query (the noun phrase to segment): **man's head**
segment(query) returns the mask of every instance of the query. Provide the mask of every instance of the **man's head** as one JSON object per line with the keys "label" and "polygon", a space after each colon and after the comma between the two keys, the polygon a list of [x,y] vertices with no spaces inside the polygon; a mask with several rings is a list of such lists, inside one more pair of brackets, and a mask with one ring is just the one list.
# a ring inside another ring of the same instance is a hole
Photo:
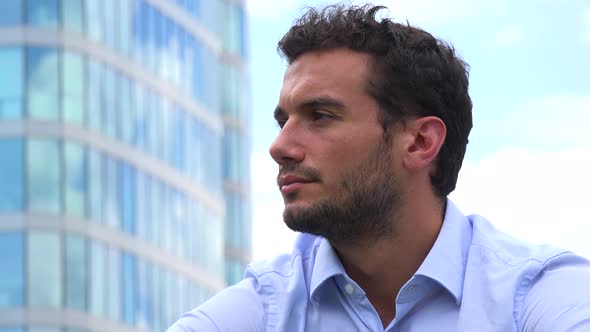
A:
{"label": "man's head", "polygon": [[371,55],[371,71],[366,83],[366,90],[377,102],[380,108],[379,120],[387,134],[392,125],[409,116],[436,116],[444,122],[447,132],[445,141],[439,152],[434,171],[431,175],[431,181],[434,191],[442,200],[454,190],[467,145],[469,133],[472,127],[471,100],[468,94],[468,66],[455,53],[453,47],[443,41],[437,39],[427,32],[409,25],[398,24],[386,18],[379,20],[375,19],[377,12],[385,7],[378,6],[358,6],[333,5],[320,10],[311,8],[300,18],[294,24],[279,42],[278,50],[290,65],[303,54],[339,48],[345,48]]}
{"label": "man's head", "polygon": [[354,7],[332,6],[320,11],[311,8],[279,42],[279,49],[289,62],[275,116],[282,130],[270,149],[271,154],[280,166],[278,181],[285,201],[285,221],[292,229],[325,236],[334,243],[373,239],[393,232],[392,221],[408,194],[416,191],[415,185],[426,187],[432,195],[443,199],[454,188],[471,125],[471,105],[467,92],[467,77],[464,64],[456,58],[452,49],[421,30],[384,20],[377,22],[374,17],[379,7]]}

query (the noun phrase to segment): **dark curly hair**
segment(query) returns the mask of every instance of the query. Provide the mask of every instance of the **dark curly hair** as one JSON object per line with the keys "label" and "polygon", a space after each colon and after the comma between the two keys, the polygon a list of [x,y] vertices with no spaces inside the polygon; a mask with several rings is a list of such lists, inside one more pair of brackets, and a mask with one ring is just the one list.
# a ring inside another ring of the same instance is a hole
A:
{"label": "dark curly hair", "polygon": [[454,190],[465,153],[469,133],[472,127],[472,103],[468,93],[468,65],[456,55],[453,46],[410,24],[398,24],[387,18],[376,20],[376,13],[386,7],[369,5],[357,6],[347,6],[340,4],[325,7],[322,9],[310,8],[298,19],[278,43],[278,50],[282,57],[290,64],[304,53],[341,48],[346,48],[372,55],[373,62],[371,75],[367,83],[367,93],[377,100],[380,107],[379,120],[386,134],[391,124],[408,116],[436,116],[445,123],[447,130],[446,138],[437,157],[436,169],[431,176],[431,182],[436,194],[442,199]]}

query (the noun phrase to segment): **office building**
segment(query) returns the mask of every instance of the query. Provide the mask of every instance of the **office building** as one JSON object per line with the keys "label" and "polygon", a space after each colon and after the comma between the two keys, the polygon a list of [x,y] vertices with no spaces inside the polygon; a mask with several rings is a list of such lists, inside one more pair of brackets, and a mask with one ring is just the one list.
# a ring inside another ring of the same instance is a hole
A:
{"label": "office building", "polygon": [[250,256],[249,149],[249,93],[244,0],[12,0],[0,1],[0,332],[163,331],[184,311],[197,305],[216,292],[239,279]]}

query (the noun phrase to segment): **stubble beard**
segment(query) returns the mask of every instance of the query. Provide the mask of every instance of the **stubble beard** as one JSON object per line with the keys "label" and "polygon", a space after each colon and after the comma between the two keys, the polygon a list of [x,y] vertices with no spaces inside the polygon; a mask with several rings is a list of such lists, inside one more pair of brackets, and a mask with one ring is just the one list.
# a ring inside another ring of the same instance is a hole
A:
{"label": "stubble beard", "polygon": [[310,207],[286,209],[283,214],[284,221],[289,228],[295,231],[313,234],[326,238],[334,245],[356,245],[376,240],[393,234],[395,214],[401,203],[400,190],[391,163],[391,153],[386,142],[381,142],[359,166],[342,176],[339,190],[332,193],[331,197],[315,203]]}

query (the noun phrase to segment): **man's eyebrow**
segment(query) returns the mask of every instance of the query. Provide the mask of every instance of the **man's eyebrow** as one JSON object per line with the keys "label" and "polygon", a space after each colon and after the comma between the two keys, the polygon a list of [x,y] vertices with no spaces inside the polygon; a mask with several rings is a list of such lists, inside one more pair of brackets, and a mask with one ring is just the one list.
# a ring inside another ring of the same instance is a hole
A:
{"label": "man's eyebrow", "polygon": [[344,109],[344,104],[338,100],[330,97],[319,97],[313,99],[307,100],[299,104],[297,108],[304,109],[309,109],[328,108]]}
{"label": "man's eyebrow", "polygon": [[[306,110],[322,108],[328,108],[343,109],[345,104],[333,98],[329,97],[319,97],[311,99],[301,102],[297,107],[299,109]],[[287,116],[287,112],[280,106],[276,106],[274,113],[274,117],[276,121],[283,119]]]}

